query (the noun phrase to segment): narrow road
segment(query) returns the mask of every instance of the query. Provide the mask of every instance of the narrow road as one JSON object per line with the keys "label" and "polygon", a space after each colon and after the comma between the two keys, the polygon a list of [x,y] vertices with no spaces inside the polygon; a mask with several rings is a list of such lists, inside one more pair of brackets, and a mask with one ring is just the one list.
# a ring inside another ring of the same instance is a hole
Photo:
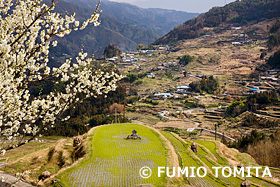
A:
{"label": "narrow road", "polygon": [[[197,130],[206,131],[212,133],[210,134],[215,134],[215,131],[209,130],[210,129],[200,128],[198,127],[200,123],[197,123],[199,122],[184,119],[184,120],[181,121],[193,123],[197,126],[193,129]],[[203,112],[207,109],[197,108],[193,108],[195,109],[191,109],[183,111],[185,114],[185,112],[190,114],[194,111],[201,111]],[[235,139],[223,134],[219,132],[217,132],[217,134],[219,137],[223,137],[223,136],[227,139],[234,141],[235,141]],[[216,107],[218,108],[210,108],[206,110],[208,111],[214,111],[220,108],[221,107]],[[165,116],[162,112],[161,116],[165,118],[172,119],[167,116]]]}
{"label": "narrow road", "polygon": [[198,128],[198,127],[200,123],[194,121],[188,120],[183,120],[184,122],[188,122],[193,123],[197,126],[194,128]]}
{"label": "narrow road", "polygon": [[264,82],[264,83],[275,90],[275,87],[268,83],[269,82]]}
{"label": "narrow road", "polygon": [[[221,133],[217,132],[217,134],[219,137],[223,137],[223,136],[228,139],[234,141],[235,141],[235,139],[228,136],[224,135]],[[215,131],[209,130],[210,129],[200,128],[195,128],[196,130],[200,130],[210,132],[211,134],[215,134]]]}

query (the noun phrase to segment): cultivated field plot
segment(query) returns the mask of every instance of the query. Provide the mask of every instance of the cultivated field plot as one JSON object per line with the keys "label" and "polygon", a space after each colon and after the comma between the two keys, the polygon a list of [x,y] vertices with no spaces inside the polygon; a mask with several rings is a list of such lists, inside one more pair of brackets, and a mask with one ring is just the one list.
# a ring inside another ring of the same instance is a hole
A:
{"label": "cultivated field plot", "polygon": [[[165,131],[161,131],[162,134],[171,142],[174,147],[175,148],[180,160],[180,164],[182,168],[187,167],[195,167],[197,168],[203,166],[203,164],[200,160],[195,157],[193,152],[189,149],[190,144],[187,144],[179,140],[170,133]],[[211,173],[209,173],[204,177],[203,178],[197,177],[191,177],[185,178],[185,183],[194,186],[205,187],[209,187],[216,186],[214,187],[222,186],[226,186],[227,184],[222,181],[218,178],[215,178]]]}
{"label": "cultivated field plot", "polygon": [[[163,141],[157,133],[150,129],[141,125],[129,124],[116,124],[112,125],[102,126],[94,130],[89,139],[92,145],[92,149],[89,158],[83,161],[77,166],[68,170],[60,175],[61,181],[65,186],[87,187],[92,186],[115,186],[113,187],[122,186],[135,186],[138,184],[152,184],[155,186],[166,186],[167,180],[165,177],[158,178],[156,172],[154,172],[150,178],[146,179],[142,179],[139,174],[139,170],[144,166],[151,167],[152,171],[157,171],[158,166],[167,166],[167,157],[168,151]],[[130,134],[134,128],[142,138],[141,140],[126,140],[127,135]]]}
{"label": "cultivated field plot", "polygon": [[[227,177],[223,177],[221,172],[219,170],[219,176],[217,179],[214,175],[214,170],[212,170],[212,167],[217,166],[225,167],[230,165],[227,160],[217,152],[217,146],[215,142],[209,141],[195,140],[198,144],[198,153],[193,153],[190,148],[192,142],[188,140],[184,142],[176,137],[170,133],[165,131],[160,131],[172,144],[176,150],[180,160],[181,167],[190,167],[192,166],[197,168],[203,166],[209,168],[207,175],[203,178],[196,177],[192,178],[191,177],[185,178],[185,183],[189,184],[193,186],[224,186],[235,186],[237,187],[245,180],[240,177],[232,177],[234,176]],[[280,185],[263,178],[258,178],[254,176],[246,179],[251,182],[252,186],[256,186],[269,187],[278,186]],[[225,174],[228,175],[228,173]]]}
{"label": "cultivated field plot", "polygon": [[[217,154],[217,146],[215,142],[209,141],[196,140],[196,143],[198,143],[199,147],[197,155],[201,161],[202,161],[210,168],[217,166],[229,166],[229,165],[226,159],[222,157],[218,152]],[[252,184],[252,186],[255,186],[260,185],[264,187],[267,187],[280,186],[272,182],[265,179],[259,178],[252,176],[254,177],[247,177],[247,181],[248,179]],[[227,178],[222,176],[221,172],[219,172],[220,179],[226,183],[229,184],[233,186],[239,186],[240,183],[241,185],[242,180],[243,179],[231,176]],[[211,171],[214,173],[214,170]]]}

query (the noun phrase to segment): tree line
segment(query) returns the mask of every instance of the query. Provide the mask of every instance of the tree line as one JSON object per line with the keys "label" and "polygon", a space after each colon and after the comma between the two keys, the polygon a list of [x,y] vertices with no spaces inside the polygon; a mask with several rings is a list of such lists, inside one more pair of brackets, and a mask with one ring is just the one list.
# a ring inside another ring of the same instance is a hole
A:
{"label": "tree line", "polygon": [[215,76],[203,76],[201,80],[199,81],[193,82],[189,85],[191,89],[197,92],[205,92],[211,94],[212,94],[216,91],[218,90],[219,86],[218,80],[213,77]]}
{"label": "tree line", "polygon": [[236,101],[234,102],[230,105],[229,106],[226,111],[225,114],[226,117],[235,117],[241,114],[246,111],[250,111],[254,112],[257,110],[262,109],[269,105],[275,104],[279,104],[278,96],[276,92],[272,91],[265,91],[267,92],[262,92],[249,95],[246,99],[245,101]]}

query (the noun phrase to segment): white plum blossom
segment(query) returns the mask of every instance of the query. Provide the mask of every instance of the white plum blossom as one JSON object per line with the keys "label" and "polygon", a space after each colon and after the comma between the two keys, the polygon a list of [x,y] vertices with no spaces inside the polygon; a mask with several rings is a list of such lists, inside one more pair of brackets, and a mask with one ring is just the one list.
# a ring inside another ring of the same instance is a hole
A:
{"label": "white plum blossom", "polygon": [[[100,1],[97,6],[96,10],[90,18],[81,22],[75,19],[75,14],[69,15],[63,15],[53,11],[58,1],[52,0],[46,4],[44,0],[0,0],[0,130],[1,144],[0,151],[2,154],[13,147],[14,142],[18,142],[17,147],[33,140],[46,129],[54,125],[56,120],[63,116],[61,115],[76,103],[80,102],[90,96],[106,95],[110,91],[114,91],[117,86],[117,81],[123,77],[113,72],[105,73],[100,70],[96,70],[92,71],[93,58],[83,51],[76,57],[77,63],[72,62],[70,58],[58,68],[51,68],[48,66],[49,56],[49,48],[57,46],[57,41],[53,39],[54,36],[63,37],[68,34],[73,30],[81,30],[89,25],[98,26],[100,23],[98,19],[101,11],[98,10]],[[62,81],[65,85],[65,92],[51,92],[46,95],[39,94],[36,98],[30,96],[29,88],[33,83],[47,80],[52,81],[56,84]],[[78,97],[79,93],[83,93],[87,96],[83,98]],[[69,117],[64,118],[67,121]],[[29,138],[25,137],[29,134]],[[34,124],[41,124],[37,126]]]}

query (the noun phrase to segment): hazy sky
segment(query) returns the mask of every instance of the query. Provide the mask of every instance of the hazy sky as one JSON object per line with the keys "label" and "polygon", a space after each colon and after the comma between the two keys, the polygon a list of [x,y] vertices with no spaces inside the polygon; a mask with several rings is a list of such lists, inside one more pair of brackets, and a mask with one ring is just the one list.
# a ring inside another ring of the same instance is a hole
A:
{"label": "hazy sky", "polygon": [[109,0],[111,1],[120,2],[124,2],[136,5],[140,7],[147,8],[160,8],[176,10],[198,13],[206,12],[207,11],[214,6],[223,6],[226,4],[224,3],[229,3],[234,1],[236,0]]}

